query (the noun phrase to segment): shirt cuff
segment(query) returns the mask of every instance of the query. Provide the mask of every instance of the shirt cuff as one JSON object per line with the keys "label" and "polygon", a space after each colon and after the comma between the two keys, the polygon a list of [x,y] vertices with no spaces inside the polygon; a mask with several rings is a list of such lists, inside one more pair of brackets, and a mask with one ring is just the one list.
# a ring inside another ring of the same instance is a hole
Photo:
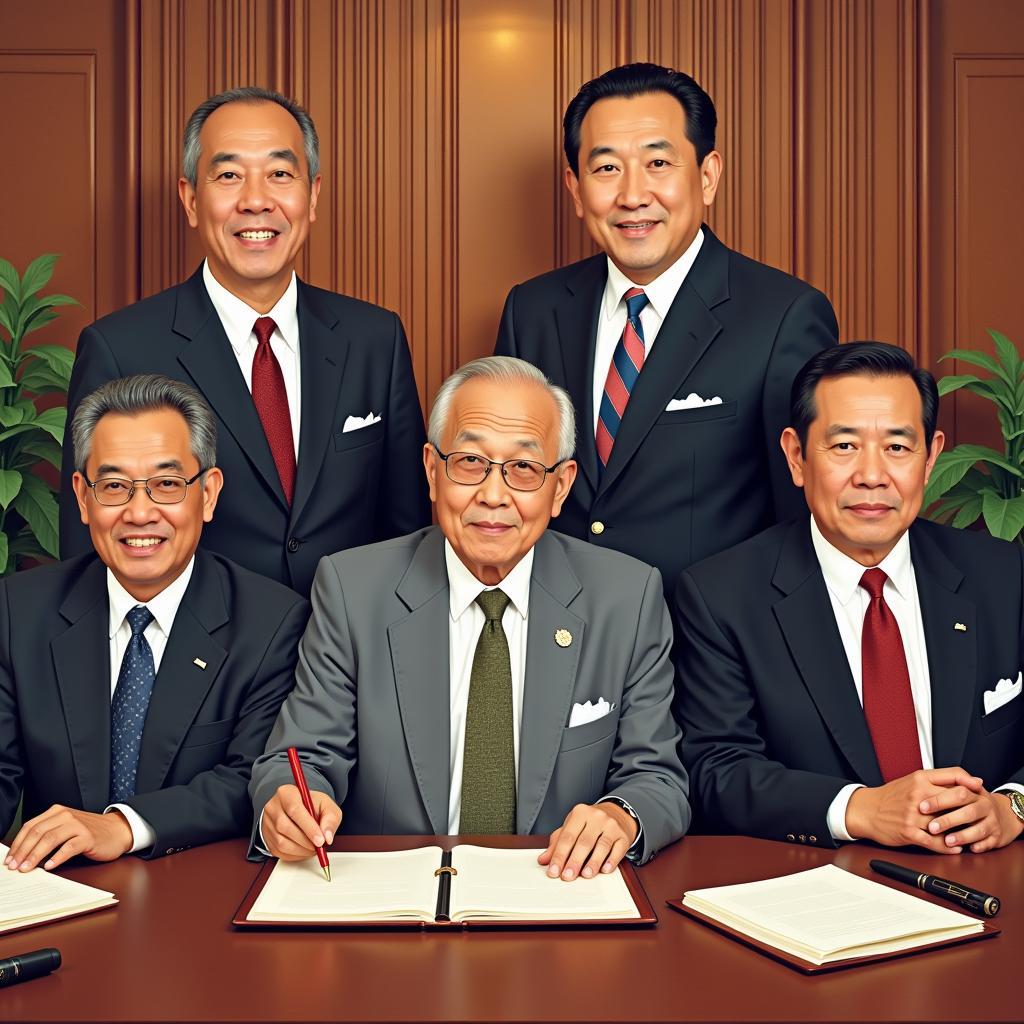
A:
{"label": "shirt cuff", "polygon": [[128,852],[133,853],[151,847],[155,844],[156,834],[150,825],[132,808],[126,804],[116,803],[105,808],[103,813],[108,813],[117,810],[125,817],[132,832],[133,844]]}
{"label": "shirt cuff", "polygon": [[612,802],[625,809],[637,823],[638,829],[636,838],[626,853],[626,857],[632,862],[638,861],[643,848],[643,824],[635,810],[629,802],[619,797],[611,796],[602,797],[598,802]]}
{"label": "shirt cuff", "polygon": [[865,788],[860,784],[850,784],[843,787],[838,793],[829,806],[826,819],[827,826],[834,840],[850,842],[855,840],[846,829],[846,813],[849,801],[853,793],[860,788]]}
{"label": "shirt cuff", "polygon": [[262,831],[262,822],[265,811],[261,811],[257,824],[257,833],[259,838],[259,842],[254,844],[256,851],[264,856],[269,857],[273,856],[266,847],[266,843]]}
{"label": "shirt cuff", "polygon": [[1008,782],[996,788],[993,792],[1008,791],[1014,791],[1024,796],[1024,787],[1020,784]]}

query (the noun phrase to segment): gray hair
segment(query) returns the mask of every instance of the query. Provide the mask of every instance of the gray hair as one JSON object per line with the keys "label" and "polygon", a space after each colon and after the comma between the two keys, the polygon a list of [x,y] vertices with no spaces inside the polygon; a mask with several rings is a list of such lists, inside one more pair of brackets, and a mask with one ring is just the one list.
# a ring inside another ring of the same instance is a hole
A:
{"label": "gray hair", "polygon": [[189,429],[191,451],[203,471],[216,465],[216,422],[213,412],[203,397],[192,386],[165,376],[154,374],[141,374],[109,381],[87,395],[78,405],[71,426],[75,466],[83,474],[90,453],[94,431],[100,419],[107,414],[134,416],[147,412],[170,410],[180,413]]}
{"label": "gray hair", "polygon": [[305,109],[293,100],[279,93],[260,87],[242,87],[222,92],[208,99],[198,106],[187,122],[184,133],[182,159],[183,175],[194,188],[197,184],[199,159],[201,154],[200,135],[204,123],[213,112],[222,106],[237,102],[253,104],[265,102],[278,104],[290,113],[301,129],[311,185],[319,172],[319,139],[313,120]]}
{"label": "gray hair", "polygon": [[465,364],[446,379],[438,390],[430,413],[427,432],[429,441],[440,449],[455,392],[464,384],[475,379],[484,379],[503,384],[532,383],[545,389],[555,402],[559,415],[557,460],[561,461],[571,458],[574,452],[576,435],[574,406],[567,392],[550,381],[542,371],[526,361],[510,356],[491,356],[477,359]]}

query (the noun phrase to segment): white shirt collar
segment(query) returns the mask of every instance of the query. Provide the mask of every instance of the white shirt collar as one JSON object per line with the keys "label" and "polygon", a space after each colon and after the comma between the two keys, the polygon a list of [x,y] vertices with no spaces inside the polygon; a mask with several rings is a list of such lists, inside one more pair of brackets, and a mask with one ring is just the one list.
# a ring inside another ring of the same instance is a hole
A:
{"label": "white shirt collar", "polygon": [[[840,551],[823,537],[812,514],[810,525],[812,541],[827,587],[844,607],[856,594],[860,586],[860,581],[867,568]],[[913,592],[913,580],[908,531],[904,531],[894,547],[878,565],[885,573],[901,597],[908,599]]]}
{"label": "white shirt collar", "polygon": [[[642,286],[650,305],[662,321],[666,317],[678,291],[698,256],[703,240],[703,231],[701,227],[690,245],[673,264],[649,284]],[[604,299],[604,316],[609,319],[614,316],[628,290],[637,286],[608,257],[607,261],[608,271]]]}
{"label": "white shirt collar", "polygon": [[[465,567],[446,538],[444,548],[449,584],[451,620],[457,620],[475,601],[478,595],[485,590],[493,589],[480,581]],[[509,597],[512,604],[524,620],[527,616],[534,551],[532,547],[497,586]]]}
{"label": "white shirt collar", "polygon": [[153,616],[157,624],[165,636],[169,636],[177,611],[191,577],[194,567],[194,555],[178,577],[150,601],[140,602],[126,591],[108,567],[106,575],[107,579],[109,614],[109,639],[113,637],[123,623],[128,612],[137,605],[144,603]]}
{"label": "white shirt collar", "polygon": [[253,326],[257,318],[264,315],[271,317],[277,325],[277,332],[291,351],[296,352],[298,345],[297,293],[297,279],[293,270],[288,287],[273,308],[267,314],[260,314],[218,282],[209,268],[208,261],[203,261],[203,280],[212,303],[220,319],[231,346],[237,354],[249,351],[250,340],[255,346]]}

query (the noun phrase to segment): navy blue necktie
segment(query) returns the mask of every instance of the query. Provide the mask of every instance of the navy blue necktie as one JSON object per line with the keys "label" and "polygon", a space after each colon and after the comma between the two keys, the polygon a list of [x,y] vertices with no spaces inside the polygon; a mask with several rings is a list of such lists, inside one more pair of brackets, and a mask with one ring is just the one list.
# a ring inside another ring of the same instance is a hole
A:
{"label": "navy blue necktie", "polygon": [[147,607],[137,604],[126,615],[132,634],[123,657],[111,705],[111,770],[110,803],[122,802],[135,794],[135,784],[144,723],[156,674],[153,653],[143,633],[154,617]]}

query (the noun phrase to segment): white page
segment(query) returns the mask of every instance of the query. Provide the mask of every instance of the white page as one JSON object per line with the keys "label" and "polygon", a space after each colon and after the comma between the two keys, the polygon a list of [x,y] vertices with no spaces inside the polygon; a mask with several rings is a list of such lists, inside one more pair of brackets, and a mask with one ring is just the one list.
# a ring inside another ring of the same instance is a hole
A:
{"label": "white page", "polygon": [[[792,951],[819,958],[845,950],[852,950],[933,933],[956,934],[982,930],[981,924],[973,918],[843,870],[831,864],[786,876],[755,882],[691,891],[684,895],[684,903],[742,930]],[[905,944],[885,948],[907,948]]]}
{"label": "white page", "polygon": [[452,878],[451,913],[468,917],[507,917],[527,919],[573,919],[638,918],[640,914],[619,871],[590,878],[579,877],[571,882],[548,878],[545,867],[537,863],[538,849],[494,849],[462,844],[453,851],[453,864],[459,873]]}
{"label": "white page", "polygon": [[332,880],[327,881],[315,856],[298,863],[278,862],[248,915],[248,920],[288,920],[337,921],[406,917],[434,921],[438,880],[433,873],[440,864],[442,850],[433,846],[414,850],[365,853],[354,852],[328,853]]}
{"label": "white page", "polygon": [[2,865],[9,851],[7,846],[0,844],[0,930],[31,923],[58,918],[82,911],[116,903],[116,899],[111,893],[67,879],[39,868],[28,872],[12,871]]}

